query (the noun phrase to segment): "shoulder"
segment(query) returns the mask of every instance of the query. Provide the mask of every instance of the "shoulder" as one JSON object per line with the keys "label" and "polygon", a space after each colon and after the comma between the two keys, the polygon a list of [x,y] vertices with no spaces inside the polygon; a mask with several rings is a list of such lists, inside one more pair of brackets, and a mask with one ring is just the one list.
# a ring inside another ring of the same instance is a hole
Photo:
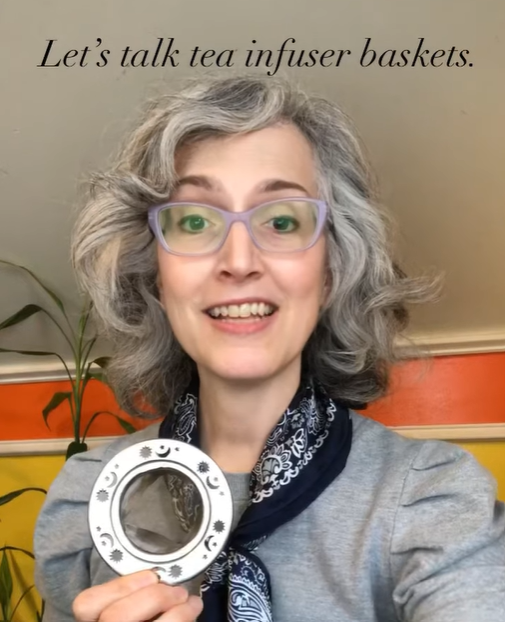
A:
{"label": "shoulder", "polygon": [[497,611],[503,611],[505,593],[505,504],[497,499],[497,483],[492,474],[479,463],[472,454],[455,444],[436,440],[417,440],[405,438],[379,424],[354,413],[352,417],[356,432],[350,463],[353,483],[359,491],[360,504],[367,494],[372,508],[366,516],[374,516],[381,526],[387,572],[391,577],[393,588],[392,597],[399,619],[433,619],[439,611],[445,610],[451,619],[478,619],[482,610],[489,611],[489,619],[496,619]]}
{"label": "shoulder", "polygon": [[379,423],[351,411],[353,425],[353,442],[348,462],[349,469],[347,476],[362,490],[365,482],[372,504],[387,506],[390,511],[393,505],[398,513],[396,525],[397,532],[403,528],[402,523],[404,518],[406,530],[412,521],[406,508],[415,508],[416,519],[422,517],[424,513],[436,512],[445,505],[457,504],[459,512],[465,512],[468,519],[473,508],[483,508],[492,517],[497,496],[497,484],[492,474],[479,463],[471,453],[453,443],[436,440],[421,440],[404,437]]}
{"label": "shoulder", "polygon": [[503,607],[505,593],[505,504],[497,500],[497,484],[492,474],[479,463],[471,453],[453,443],[435,440],[416,440],[403,437],[378,423],[352,412],[355,435],[350,457],[351,477],[361,502],[368,495],[373,514],[380,523],[383,535],[387,524],[387,536],[383,542],[394,587],[393,598],[399,617],[404,619],[433,619],[434,612],[447,608],[453,613],[455,619],[479,619],[479,611],[487,607],[491,613]]}
{"label": "shoulder", "polygon": [[[496,483],[490,473],[482,467],[470,452],[453,443],[439,440],[422,440],[405,437],[381,424],[351,410],[351,417],[353,424],[353,444],[352,449],[355,453],[354,459],[360,459],[367,454],[367,465],[375,470],[384,471],[390,471],[393,464],[397,467],[393,470],[405,480],[409,475],[418,482],[429,480],[433,477],[440,478],[443,474],[452,475],[456,471],[466,477],[471,475],[488,484],[493,492],[496,492]],[[420,477],[415,474],[424,473],[428,474]]]}
{"label": "shoulder", "polygon": [[120,437],[113,442],[73,456],[66,462],[49,489],[44,503],[37,519],[34,535],[34,552],[36,560],[36,583],[42,597],[58,609],[70,616],[72,601],[78,593],[90,586],[89,567],[89,557],[93,545],[89,532],[87,515],[89,498],[94,484],[105,464],[115,455],[129,446],[158,436],[159,424],[157,423],[133,434]]}

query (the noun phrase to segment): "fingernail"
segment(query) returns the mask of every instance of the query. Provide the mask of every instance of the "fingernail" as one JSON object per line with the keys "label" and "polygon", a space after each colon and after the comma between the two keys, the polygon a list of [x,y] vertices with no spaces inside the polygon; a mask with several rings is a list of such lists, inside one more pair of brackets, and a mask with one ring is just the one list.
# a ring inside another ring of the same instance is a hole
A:
{"label": "fingernail", "polygon": [[200,613],[203,608],[203,604],[202,599],[198,597],[193,595],[189,597],[188,602],[193,612],[196,614]]}

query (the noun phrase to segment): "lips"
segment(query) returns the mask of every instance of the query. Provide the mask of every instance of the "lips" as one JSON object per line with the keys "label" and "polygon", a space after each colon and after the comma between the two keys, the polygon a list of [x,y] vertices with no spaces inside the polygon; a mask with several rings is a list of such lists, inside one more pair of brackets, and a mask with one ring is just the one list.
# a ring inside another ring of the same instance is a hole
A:
{"label": "lips", "polygon": [[[212,328],[224,333],[244,338],[266,331],[271,327],[275,325],[278,320],[277,308],[271,312],[272,307],[268,308],[264,303],[259,303],[262,306],[267,308],[270,313],[261,315],[256,308],[257,314],[253,314],[250,305],[256,306],[257,303],[244,303],[245,310],[243,315],[238,315],[236,311],[242,308],[235,305],[228,307],[213,308],[208,312],[204,313]],[[227,310],[233,310],[233,315],[228,315]]]}

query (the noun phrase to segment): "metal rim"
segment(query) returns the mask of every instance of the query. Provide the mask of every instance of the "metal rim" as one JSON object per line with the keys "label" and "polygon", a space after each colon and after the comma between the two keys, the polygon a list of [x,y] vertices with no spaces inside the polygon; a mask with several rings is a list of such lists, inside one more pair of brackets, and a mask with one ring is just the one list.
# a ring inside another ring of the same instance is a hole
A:
{"label": "metal rim", "polygon": [[[123,575],[147,569],[155,570],[163,582],[173,585],[188,581],[203,572],[216,558],[225,546],[231,530],[233,511],[232,497],[226,478],[216,463],[203,452],[189,444],[169,439],[152,439],[126,448],[111,459],[102,470],[93,487],[88,512],[89,525],[92,539],[99,554],[106,563],[119,574]],[[130,484],[137,476],[164,468],[176,472],[190,479],[202,499],[203,519],[196,535],[178,551],[163,554],[150,553],[137,547],[127,536],[121,522],[121,502]]]}

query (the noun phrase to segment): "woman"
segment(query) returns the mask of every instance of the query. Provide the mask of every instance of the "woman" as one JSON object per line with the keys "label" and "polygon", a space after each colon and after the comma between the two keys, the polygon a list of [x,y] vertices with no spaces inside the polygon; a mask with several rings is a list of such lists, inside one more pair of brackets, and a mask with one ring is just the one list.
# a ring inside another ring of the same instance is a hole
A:
{"label": "woman", "polygon": [[[389,366],[395,359],[393,340],[407,322],[405,305],[425,299],[432,286],[424,281],[407,278],[391,261],[384,218],[378,212],[366,164],[351,125],[334,104],[306,95],[290,84],[270,78],[243,77],[204,81],[153,103],[128,139],[112,171],[94,178],[91,196],[77,223],[73,243],[73,263],[80,283],[93,299],[96,314],[115,349],[108,373],[121,408],[139,416],[167,415],[162,423],[69,460],[49,492],[36,528],[37,586],[46,600],[49,622],[119,622],[212,620],[298,622],[354,621],[471,622],[503,619],[505,600],[505,513],[492,478],[467,452],[449,443],[408,440],[351,410],[385,394]],[[159,584],[153,571],[118,578],[94,550],[87,526],[87,506],[92,487],[104,464],[122,449],[141,440],[161,436],[198,444],[224,471],[233,494],[235,521],[228,547],[205,574],[183,588]]]}

